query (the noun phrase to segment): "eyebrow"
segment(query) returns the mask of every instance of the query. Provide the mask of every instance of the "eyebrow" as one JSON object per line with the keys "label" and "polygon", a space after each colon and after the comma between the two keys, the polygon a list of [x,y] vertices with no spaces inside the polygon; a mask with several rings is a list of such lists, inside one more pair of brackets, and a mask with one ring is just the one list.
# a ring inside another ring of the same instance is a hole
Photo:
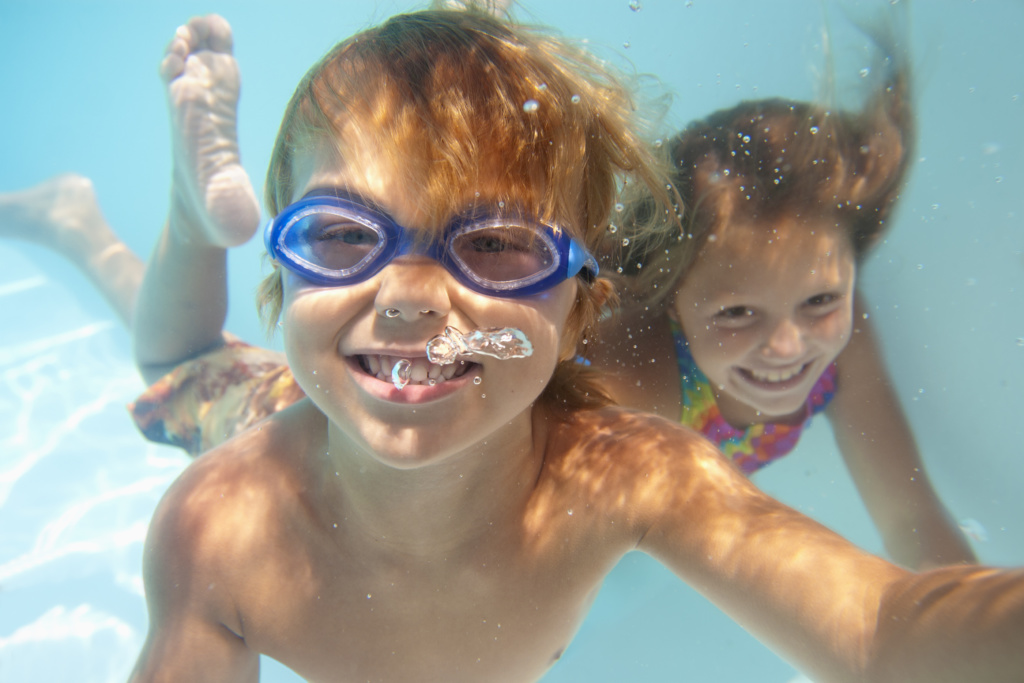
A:
{"label": "eyebrow", "polygon": [[389,216],[389,212],[384,209],[379,203],[356,192],[340,187],[325,186],[312,189],[303,195],[300,200],[319,197],[327,197],[343,199],[357,203]]}
{"label": "eyebrow", "polygon": [[[506,216],[535,221],[547,225],[559,232],[564,231],[573,236],[570,232],[557,223],[549,223],[541,220],[513,202],[500,200],[500,203],[486,203],[482,205],[476,202],[463,211],[454,213],[448,225],[453,221],[475,217]],[[346,188],[337,186],[320,186],[306,192],[298,201],[320,197],[339,198],[359,204],[383,215],[398,224],[390,212],[378,202]],[[582,238],[578,238],[582,243]]]}

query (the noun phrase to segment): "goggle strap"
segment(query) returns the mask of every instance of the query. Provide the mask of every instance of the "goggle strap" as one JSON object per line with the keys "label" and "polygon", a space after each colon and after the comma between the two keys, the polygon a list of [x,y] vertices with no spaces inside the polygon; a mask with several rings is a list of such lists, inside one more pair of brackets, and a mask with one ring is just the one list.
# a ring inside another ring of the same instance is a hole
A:
{"label": "goggle strap", "polygon": [[599,272],[599,268],[596,259],[587,252],[575,239],[571,239],[569,248],[567,274],[568,278],[574,277],[586,268],[591,279],[597,276]]}
{"label": "goggle strap", "polygon": [[266,223],[263,229],[263,238],[265,249],[272,258],[276,258],[277,252],[272,239],[275,222],[274,218],[272,216]]}

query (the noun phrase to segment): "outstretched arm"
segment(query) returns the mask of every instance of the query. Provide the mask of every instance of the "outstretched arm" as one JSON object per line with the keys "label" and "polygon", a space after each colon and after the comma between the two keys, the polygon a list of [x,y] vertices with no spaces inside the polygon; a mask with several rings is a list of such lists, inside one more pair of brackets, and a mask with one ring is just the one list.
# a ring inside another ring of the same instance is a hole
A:
{"label": "outstretched arm", "polygon": [[672,458],[645,453],[643,436],[634,440],[630,458],[641,463],[642,478],[628,497],[634,520],[641,520],[638,548],[655,556],[749,631],[819,682],[1000,682],[1024,680],[1024,657],[1020,657],[1020,643],[1024,641],[1024,570],[1002,571],[973,566],[943,568],[916,575],[862,551],[828,529],[764,494],[707,444],[702,444],[686,431],[670,441],[661,426],[662,440],[652,443],[652,450],[665,449],[670,442],[676,450]]}
{"label": "outstretched arm", "polygon": [[864,680],[895,683],[917,681],[944,682],[1005,683],[1024,680],[1024,656],[1020,653],[1024,639],[1024,569],[1005,570],[980,567],[947,567],[907,577],[890,585],[883,596]]}
{"label": "outstretched arm", "polygon": [[239,162],[236,123],[239,82],[237,65],[232,55],[232,35],[228,23],[217,15],[196,18],[178,28],[161,64],[161,75],[167,84],[172,134],[173,172],[170,216],[147,268],[138,302],[134,328],[136,362],[147,381],[155,379],[176,365],[223,343],[222,330],[227,311],[226,248],[245,242],[255,231],[259,222],[259,207],[250,180]]}
{"label": "outstretched arm", "polygon": [[838,391],[827,412],[838,444],[851,475],[891,557],[901,564],[914,569],[923,569],[953,564],[977,562],[974,553],[931,485],[911,430],[893,389],[870,320],[864,317],[862,301],[858,296],[852,339],[838,359]]}

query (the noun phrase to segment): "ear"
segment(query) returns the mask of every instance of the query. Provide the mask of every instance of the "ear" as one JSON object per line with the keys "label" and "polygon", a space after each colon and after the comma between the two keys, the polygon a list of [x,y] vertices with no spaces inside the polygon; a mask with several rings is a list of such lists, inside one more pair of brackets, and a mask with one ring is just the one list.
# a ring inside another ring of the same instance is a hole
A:
{"label": "ear", "polygon": [[673,322],[677,324],[681,324],[677,311],[674,298],[674,297],[667,301],[666,300],[664,307],[665,315]]}

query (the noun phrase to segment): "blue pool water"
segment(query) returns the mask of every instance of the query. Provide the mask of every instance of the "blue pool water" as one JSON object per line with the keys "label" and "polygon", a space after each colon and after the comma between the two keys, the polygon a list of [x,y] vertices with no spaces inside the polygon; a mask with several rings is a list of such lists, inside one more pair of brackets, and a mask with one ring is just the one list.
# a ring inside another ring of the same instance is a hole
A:
{"label": "blue pool water", "polygon": [[[892,233],[865,268],[862,285],[884,338],[887,358],[935,485],[954,514],[988,536],[974,545],[985,563],[1024,565],[1024,337],[1024,44],[1024,5],[1014,0],[939,0],[915,4],[911,12],[920,117],[920,151]],[[0,239],[0,628],[0,682],[124,681],[145,635],[146,619],[140,573],[142,545],[152,508],[189,460],[176,450],[150,445],[133,430],[123,406],[143,388],[129,359],[129,339],[111,312],[67,263],[38,247]],[[232,1],[144,3],[0,2],[0,79],[5,104],[0,110],[0,191],[26,187],[58,172],[75,171],[93,178],[108,220],[138,253],[150,251],[166,210],[170,166],[163,95],[155,67],[174,28],[195,13],[220,12],[232,22],[243,79],[240,130],[243,158],[252,178],[261,179],[284,104],[304,70],[339,38],[411,5],[401,2],[306,2]],[[812,97],[822,67],[822,28],[828,20],[840,78],[855,83],[864,49],[838,6],[807,0],[766,3],[750,0],[642,0],[636,12],[627,0],[524,2],[525,14],[661,77],[676,94],[668,118],[674,126],[747,97]],[[545,681],[791,681],[797,673],[650,559],[633,554],[613,572],[577,639]],[[759,485],[875,552],[882,549],[823,423],[816,424],[794,455],[758,474]],[[261,272],[256,244],[233,252],[229,330],[262,344],[251,300]],[[280,666],[266,662],[263,681],[298,680]],[[856,13],[889,4],[848,3]]]}

